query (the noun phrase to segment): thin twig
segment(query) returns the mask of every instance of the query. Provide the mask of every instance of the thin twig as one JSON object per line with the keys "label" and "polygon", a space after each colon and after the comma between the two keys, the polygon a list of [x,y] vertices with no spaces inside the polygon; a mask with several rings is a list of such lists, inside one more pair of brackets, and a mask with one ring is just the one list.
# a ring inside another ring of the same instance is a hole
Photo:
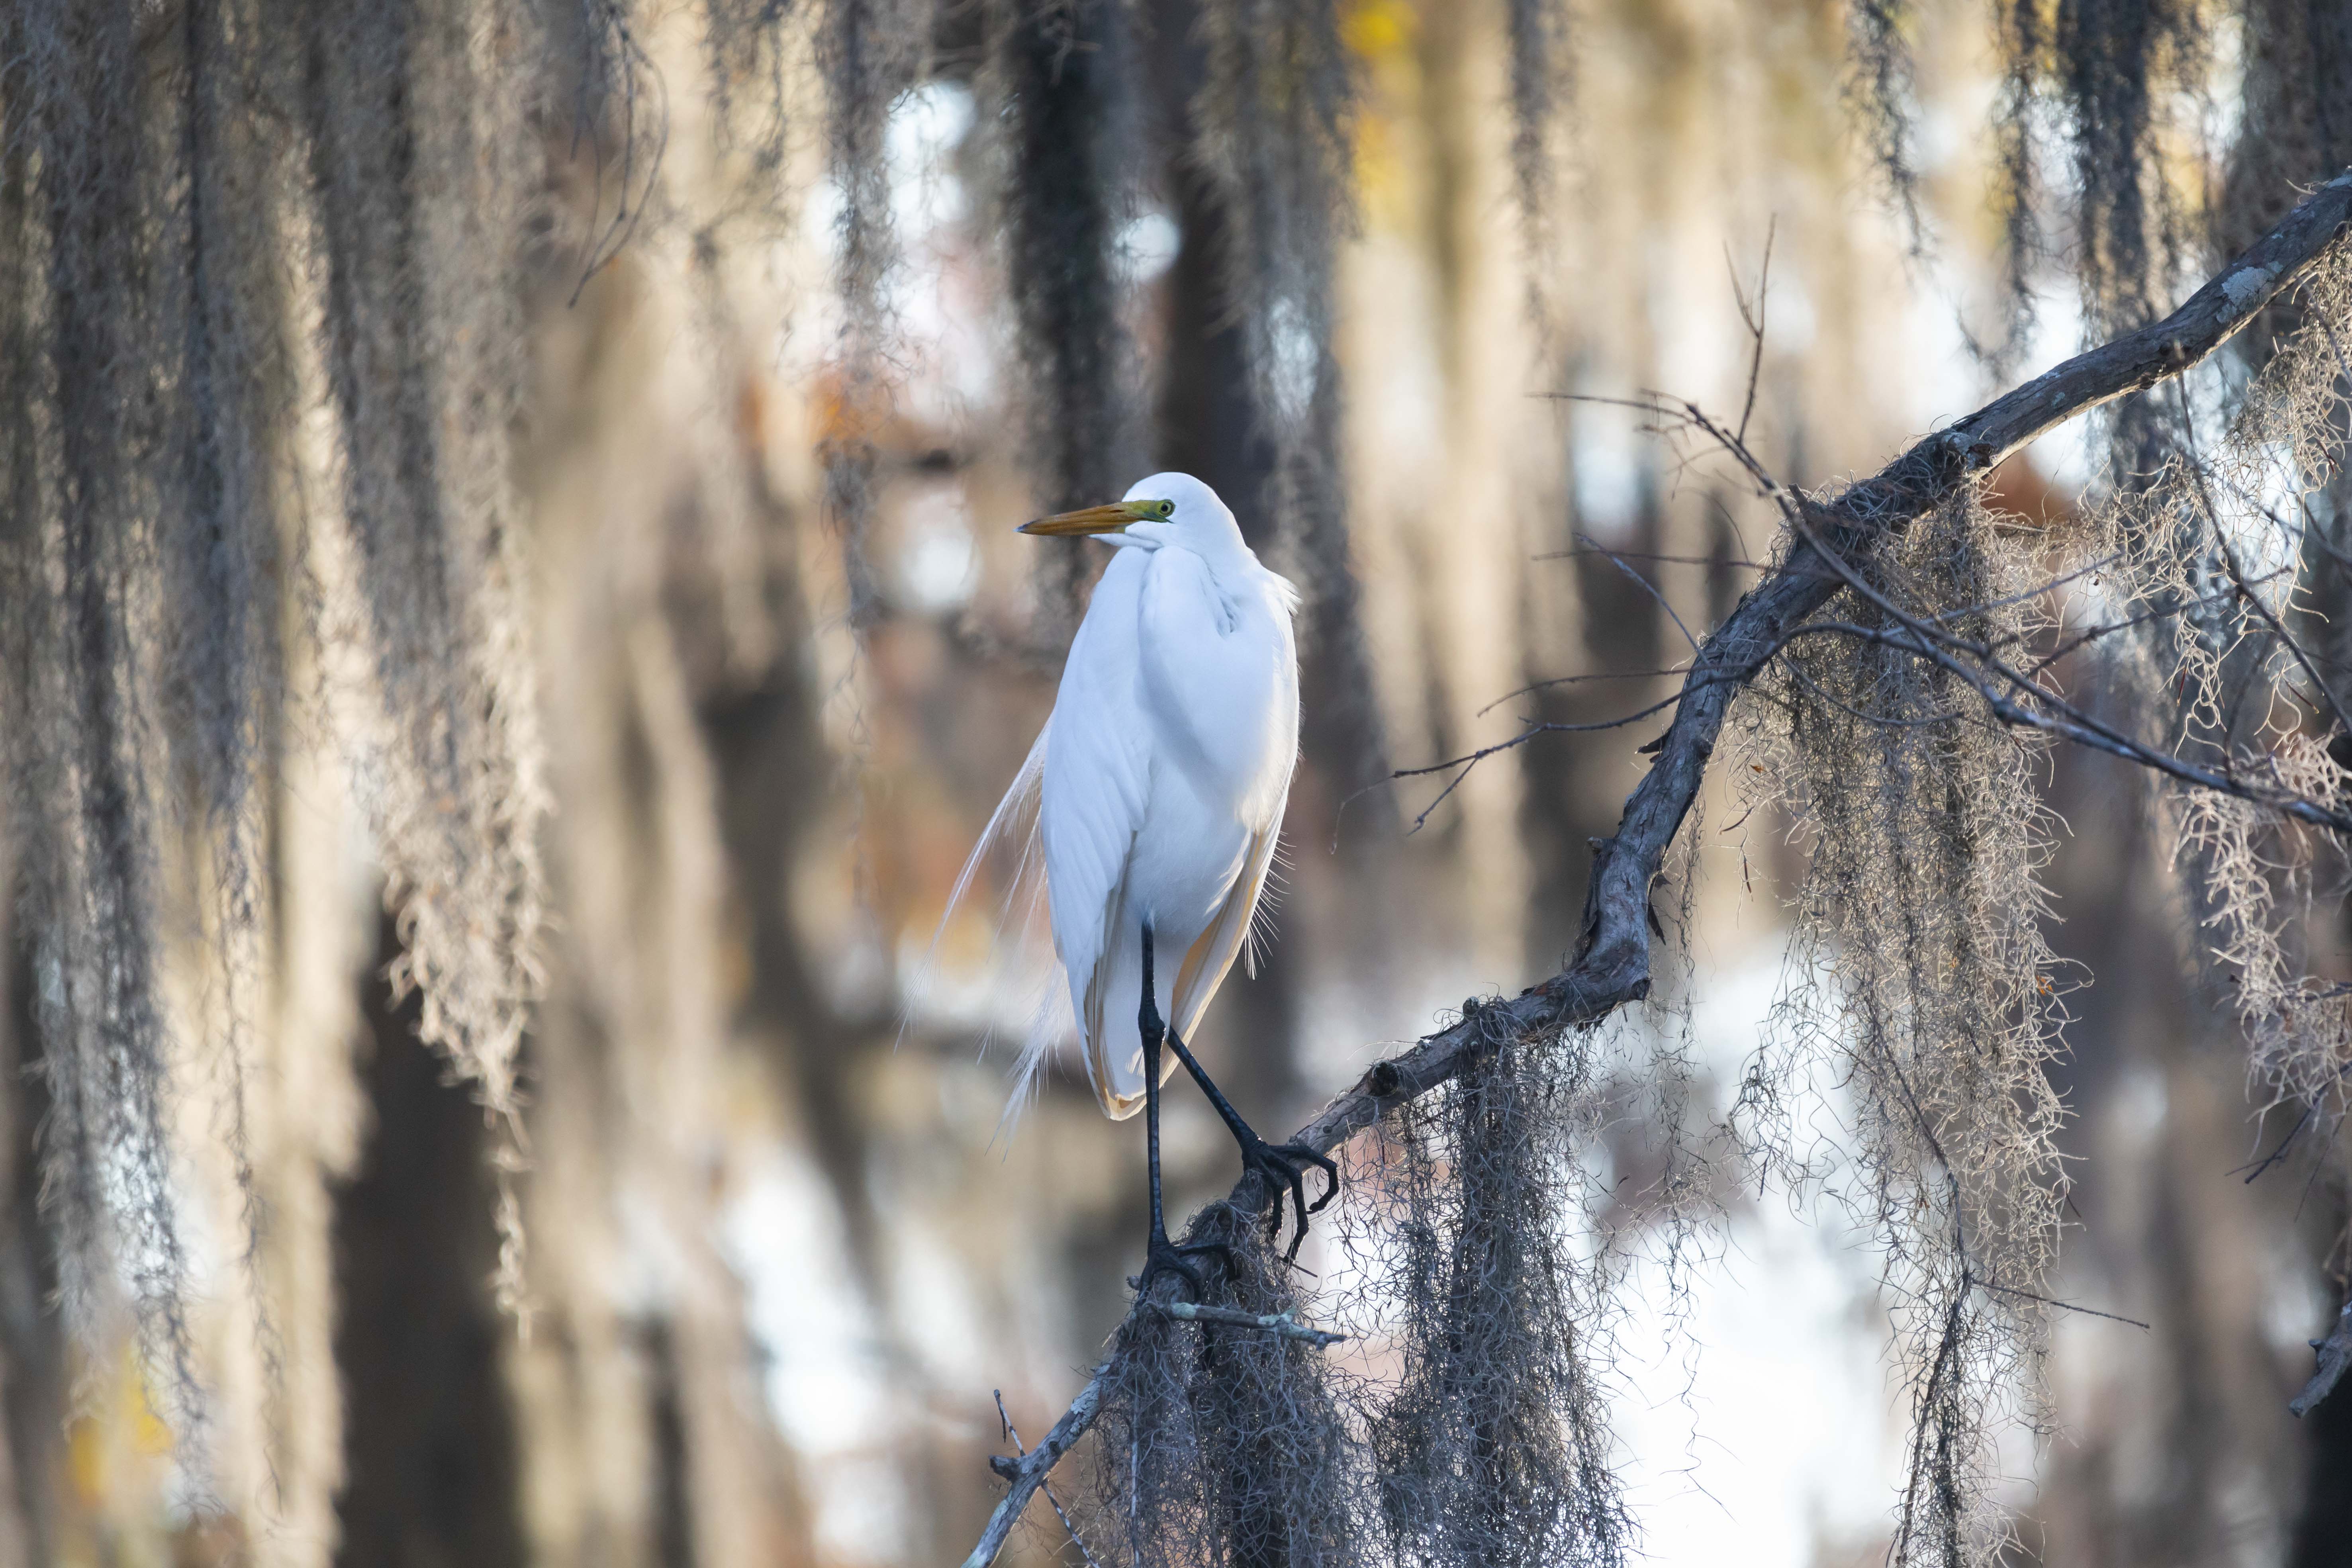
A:
{"label": "thin twig", "polygon": [[2082,1306],[2020,1289],[2000,1285],[1970,1275],[1970,1282],[1981,1289],[1997,1293],[2020,1298],[2077,1314],[2099,1318],[2136,1327],[2145,1331],[2153,1331],[2150,1323],[2121,1315]]}
{"label": "thin twig", "polygon": [[1909,616],[1867,582],[1817,534],[1807,512],[1821,510],[1813,503],[1795,497],[1788,512],[1791,522],[1846,581],[1846,586],[1895,621],[1908,635],[1876,637],[1925,658],[1974,688],[2001,722],[2039,730],[2078,745],[2105,752],[2195,787],[2262,805],[2313,825],[2352,837],[2352,817],[2296,793],[2258,786],[2231,773],[2216,772],[2146,745],[2072,704],[2060,694],[1992,656],[1988,645],[1952,636]]}
{"label": "thin twig", "polygon": [[1616,559],[1717,568],[1734,568],[1759,572],[1769,572],[1776,569],[1773,563],[1725,555],[1697,555],[1666,552],[1608,550],[1596,545],[1586,548],[1539,552],[1529,558],[1536,561],[1574,560],[1597,555]]}
{"label": "thin twig", "polygon": [[1240,1309],[1206,1305],[1181,1299],[1160,1300],[1155,1298],[1152,1304],[1162,1315],[1176,1320],[1270,1331],[1280,1337],[1301,1341],[1323,1349],[1347,1341],[1347,1335],[1316,1328],[1299,1321],[1292,1309],[1271,1314],[1255,1314]]}
{"label": "thin twig", "polygon": [[1623,560],[1600,545],[1587,535],[1580,532],[1575,536],[1587,546],[1605,555],[1618,570],[1644,590],[1667,614],[1694,651],[1699,647],[1698,641],[1657,586],[1643,576]]}
{"label": "thin twig", "polygon": [[1595,672],[1540,679],[1507,692],[1475,711],[1473,718],[1482,718],[1496,708],[1516,698],[1559,687],[1616,680],[1643,680],[1681,676],[1687,674],[1687,666],[1642,670]]}
{"label": "thin twig", "polygon": [[1687,683],[1684,690],[1631,713],[1610,720],[1577,723],[1546,721],[1527,725],[1517,735],[1456,758],[1391,773],[1391,780],[1422,776],[1451,769],[1459,769],[1440,793],[1417,816],[1407,834],[1418,832],[1436,808],[1460,786],[1478,762],[1520,746],[1547,733],[1590,732],[1621,728],[1682,702],[1691,690]]}
{"label": "thin twig", "polygon": [[2302,1115],[2268,1156],[2232,1170],[2230,1174],[2246,1172],[2244,1184],[2252,1184],[2285,1158],[2289,1149],[2313,1119],[2317,1108],[2315,1102],[2305,1102]]}
{"label": "thin twig", "polygon": [[[1743,442],[1756,402],[1760,375],[1760,365],[1766,337],[1766,314],[1769,298],[1769,279],[1772,251],[1777,233],[1777,214],[1768,222],[1768,233],[1757,285],[1752,313],[1748,298],[1741,289],[1735,270],[1731,281],[1738,311],[1752,338],[1752,354],[1744,405],[1738,428],[1738,436]],[[1730,265],[1727,252],[1727,268]]]}

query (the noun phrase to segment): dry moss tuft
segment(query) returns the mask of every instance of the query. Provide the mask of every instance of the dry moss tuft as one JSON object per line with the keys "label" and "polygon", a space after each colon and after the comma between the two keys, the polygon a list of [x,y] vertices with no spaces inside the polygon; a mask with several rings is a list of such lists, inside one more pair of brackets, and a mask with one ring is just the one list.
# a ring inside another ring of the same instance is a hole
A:
{"label": "dry moss tuft", "polygon": [[[2290,308],[2241,353],[2139,416],[2165,433],[2153,469],[2110,487],[2088,519],[2094,548],[2118,560],[2110,576],[2117,620],[2133,612],[2150,617],[2117,644],[2117,668],[2148,723],[2184,758],[2320,801],[2341,799],[2347,781],[2339,755],[2342,634],[2326,612],[2344,604],[2348,577],[2340,552],[2345,434],[2352,416],[2352,258],[2341,257],[2303,284]],[[2352,1057],[2352,1026],[2340,989],[2314,976],[2307,923],[2318,889],[2344,883],[2347,847],[2263,805],[2203,792],[2167,789],[2161,795],[2218,992],[2227,994],[2249,1045],[2252,1079],[2270,1103],[2296,1102],[2341,1117]],[[2292,630],[2314,657],[2307,666],[2274,633]]]}

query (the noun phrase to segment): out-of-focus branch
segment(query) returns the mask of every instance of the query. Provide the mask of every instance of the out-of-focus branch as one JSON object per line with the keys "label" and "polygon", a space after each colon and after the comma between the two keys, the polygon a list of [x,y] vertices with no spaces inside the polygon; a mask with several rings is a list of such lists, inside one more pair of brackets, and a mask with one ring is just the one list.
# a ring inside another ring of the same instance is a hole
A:
{"label": "out-of-focus branch", "polygon": [[2317,1371],[2289,1405],[2290,1413],[2299,1418],[2329,1396],[2348,1370],[2352,1370],[2352,1300],[2347,1300],[2340,1311],[2334,1329],[2326,1339],[2310,1342],[2318,1357]]}
{"label": "out-of-focus branch", "polygon": [[[1513,1037],[1595,1023],[1651,989],[1651,890],[1663,858],[1696,796],[1732,698],[1812,615],[1847,584],[1801,537],[1779,569],[1746,595],[1694,659],[1654,763],[1629,796],[1615,836],[1597,841],[1579,950],[1566,969],[1513,999],[1465,1005],[1461,1020],[1372,1067],[1291,1140],[1328,1154],[1390,1110],[1443,1085]],[[2103,405],[2179,375],[2206,359],[2327,250],[2352,219],[2352,169],[2321,187],[2168,318],[2073,358],[1909,448],[1884,469],[1803,513],[1812,533],[1842,554],[1906,525],[2045,432]],[[964,1568],[988,1568],[1047,1472],[1095,1420],[1108,1379],[1106,1363],[1034,1450],[997,1468],[1012,1482]],[[1198,1238],[1219,1205],[1254,1218],[1277,1195],[1252,1171],[1223,1203],[1193,1216],[1186,1238]]]}

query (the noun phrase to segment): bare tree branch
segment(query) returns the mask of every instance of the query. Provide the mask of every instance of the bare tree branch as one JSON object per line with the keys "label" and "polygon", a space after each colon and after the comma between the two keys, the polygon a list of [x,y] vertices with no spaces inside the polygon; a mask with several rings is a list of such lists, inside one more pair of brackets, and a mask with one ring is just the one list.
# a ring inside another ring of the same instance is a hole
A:
{"label": "bare tree branch", "polygon": [[[1696,799],[1733,696],[1849,580],[1809,540],[1800,538],[1780,568],[1748,593],[1694,659],[1656,761],[1629,796],[1615,836],[1597,841],[1579,950],[1566,969],[1510,1000],[1466,1005],[1460,1020],[1374,1066],[1295,1135],[1293,1142],[1328,1154],[1391,1110],[1444,1084],[1507,1040],[1539,1032],[1591,1025],[1650,993],[1651,890],[1663,858]],[[1877,474],[1802,513],[1811,531],[1841,554],[1906,525],[2048,430],[2105,404],[2181,374],[2208,357],[2327,251],[2352,219],[2352,169],[2318,189],[2168,317],[2069,360],[1912,447]],[[1011,1482],[965,1568],[987,1568],[1047,1473],[1094,1421],[1108,1380],[1106,1363],[1034,1450],[1001,1469]],[[1202,1236],[1205,1216],[1221,1205],[1255,1217],[1276,1196],[1252,1171],[1223,1202],[1193,1216],[1187,1238]],[[2352,1328],[2342,1325],[2327,1343],[2342,1346],[2336,1373],[2352,1355]],[[1779,488],[1760,468],[1754,475],[1768,489]],[[1917,652],[1937,648],[1936,639],[1921,637]]]}
{"label": "bare tree branch", "polygon": [[[1040,1488],[1087,1568],[1101,1568],[1048,1482],[1041,1478]],[[1015,1446],[1015,1457],[1009,1460],[1001,1456],[992,1460],[992,1468],[999,1468],[999,1473],[1008,1473],[1003,1468],[1009,1466],[1017,1470],[1017,1459],[1025,1457],[1022,1439],[1004,1405],[1002,1391],[997,1390],[994,1395],[1003,1432]]]}
{"label": "bare tree branch", "polygon": [[1058,1461],[1091,1425],[1098,1410],[1107,1368],[1099,1368],[1075,1401],[1035,1447],[1013,1461],[1000,1456],[992,1465],[1011,1485],[1006,1497],[993,1511],[975,1548],[966,1561],[965,1568],[987,1568],[997,1557],[1029,1501]]}

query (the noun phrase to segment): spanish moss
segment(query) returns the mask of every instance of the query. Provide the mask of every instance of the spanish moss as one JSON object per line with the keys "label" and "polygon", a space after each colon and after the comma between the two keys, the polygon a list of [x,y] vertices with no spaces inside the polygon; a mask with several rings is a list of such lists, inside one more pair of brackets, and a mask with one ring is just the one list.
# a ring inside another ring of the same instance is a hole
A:
{"label": "spanish moss", "polygon": [[1557,177],[1556,131],[1573,87],[1566,9],[1560,0],[1510,0],[1508,14],[1510,107],[1512,118],[1511,162],[1528,279],[1530,315],[1539,331],[1549,337],[1556,328],[1549,295],[1549,276],[1556,262],[1556,226],[1552,210]]}
{"label": "spanish moss", "polygon": [[[498,69],[500,58],[541,48],[529,9],[428,4],[348,5],[310,35],[304,101],[323,272],[326,375],[340,425],[341,513],[348,521],[348,580],[329,590],[357,604],[383,713],[368,760],[370,795],[403,944],[394,987],[421,994],[420,1034],[447,1051],[512,1138],[518,1124],[517,1051],[537,982],[536,945],[544,898],[537,837],[545,803],[520,592],[521,535],[510,486],[509,443],[529,370],[522,318],[526,228],[512,220],[545,199],[531,157],[534,100]],[[520,1300],[520,1223],[505,1224],[501,1293]]]}
{"label": "spanish moss", "polygon": [[1205,51],[1205,78],[1190,110],[1194,155],[1209,180],[1222,225],[1222,268],[1227,307],[1243,333],[1257,436],[1271,447],[1274,477],[1265,500],[1273,557],[1289,565],[1305,592],[1306,750],[1332,766],[1343,794],[1377,782],[1385,769],[1385,748],[1373,706],[1339,472],[1344,404],[1333,340],[1336,251],[1352,224],[1350,146],[1357,69],[1341,37],[1341,8],[1331,0],[1204,0],[1199,24]]}
{"label": "spanish moss", "polygon": [[[196,1391],[180,1291],[188,1265],[174,1194],[166,1097],[172,1043],[162,996],[164,806],[174,784],[159,745],[164,735],[155,574],[171,542],[158,512],[187,507],[193,526],[215,536],[204,565],[232,595],[250,589],[252,518],[233,510],[251,452],[238,437],[234,384],[217,410],[227,428],[163,413],[179,377],[215,373],[224,321],[203,318],[205,269],[233,270],[236,213],[205,212],[218,189],[178,190],[181,163],[215,125],[186,74],[146,78],[178,136],[155,138],[143,102],[119,84],[142,79],[134,19],[64,5],[18,8],[0,23],[0,47],[22,64],[1,107],[7,295],[6,571],[11,597],[9,769],[16,798],[31,809],[12,813],[51,1110],[42,1135],[42,1204],[59,1231],[59,1284],[71,1322],[97,1342],[129,1307],[175,1395],[187,1403]],[[210,726],[186,763],[217,795],[220,819],[244,830],[253,744],[240,700],[212,681],[173,691]],[[254,658],[252,601],[230,598],[218,636],[230,660]]]}
{"label": "spanish moss", "polygon": [[2292,205],[2295,190],[2319,172],[2352,165],[2352,103],[2347,103],[2341,84],[2352,79],[2352,5],[2335,0],[2251,0],[2243,8],[2247,58],[2242,99],[2247,123],[2230,150],[2217,225],[2217,247],[2227,253],[2241,249]]}
{"label": "spanish moss", "polygon": [[[1097,1430],[1097,1516],[1080,1538],[1107,1560],[1135,1564],[1281,1565],[1285,1568],[1333,1568],[1366,1561],[1364,1500],[1366,1466],[1343,1380],[1316,1345],[1258,1329],[1182,1322],[1147,1310],[1127,1323],[1112,1349],[1117,1375]],[[1237,1214],[1215,1215],[1205,1235],[1232,1244],[1234,1269],[1223,1281],[1227,1304],[1258,1315],[1297,1310],[1303,1304]]]}
{"label": "spanish moss", "polygon": [[1633,1526],[1622,1498],[1593,1343],[1607,1309],[1609,1281],[1597,1247],[1580,1258],[1563,1227],[1582,1212],[1587,1194],[1576,1164],[1601,1099],[1589,1036],[1557,1041],[1498,1038],[1492,1056],[1427,1104],[1407,1109],[1384,1131],[1383,1196],[1396,1206],[1380,1249],[1391,1258],[1382,1293],[1402,1309],[1402,1376],[1372,1427],[1380,1510],[1398,1562],[1431,1568],[1464,1568],[1481,1563],[1618,1568],[1633,1553]]}
{"label": "spanish moss", "polygon": [[825,120],[828,168],[840,204],[835,227],[835,282],[843,316],[831,373],[834,387],[819,454],[824,468],[824,509],[845,552],[850,624],[862,628],[878,613],[879,596],[867,559],[867,534],[873,521],[881,426],[888,412],[895,327],[888,289],[900,258],[891,206],[886,142],[890,110],[900,96],[916,84],[929,50],[929,8],[920,0],[828,0],[818,21],[817,60],[829,93]]}
{"label": "spanish moss", "polygon": [[[1734,1123],[1753,1161],[1801,1181],[1824,1152],[1800,1143],[1792,1098],[1848,1085],[1860,1135],[1830,1186],[1875,1234],[1914,1407],[1914,1431],[1895,1557],[1901,1563],[1989,1563],[2004,1548],[2009,1521],[1991,1496],[1995,1441],[2005,1424],[2042,1425],[2040,1285],[2053,1258],[2065,1183],[2055,1141],[2063,1115],[2047,1072],[2058,1054],[2062,989],[2069,985],[2043,935],[2051,821],[2036,785],[2045,749],[1984,717],[1957,676],[1886,644],[1825,638],[1794,649],[1748,710],[1759,749],[1750,781],[1781,781],[1811,861],[1794,908],[1799,922],[1780,1033],[1748,1076]],[[1957,635],[2007,646],[2030,631],[2035,564],[1969,496],[1887,546],[1868,569],[1874,586],[1909,615],[1943,616]],[[1823,618],[1871,627],[1887,613],[1857,595],[1832,602]]]}
{"label": "spanish moss", "polygon": [[1916,70],[1909,31],[1916,26],[1916,13],[1907,0],[1855,0],[1849,14],[1853,66],[1847,89],[1859,132],[1902,219],[1916,254],[1924,247],[1924,217],[1920,203],[1919,174],[1913,142],[1916,108]]}
{"label": "spanish moss", "polygon": [[786,193],[789,118],[786,89],[790,38],[785,24],[792,8],[787,0],[705,0],[704,41],[711,95],[724,146],[748,151],[754,167],[780,198]]}
{"label": "spanish moss", "polygon": [[[1045,511],[1067,510],[1120,494],[1137,471],[1132,358],[1115,253],[1121,220],[1129,212],[1141,83],[1134,68],[1134,17],[1113,0],[1083,0],[1076,5],[1009,0],[996,22],[996,81],[1003,97],[1006,271],[1026,379],[1030,437]],[[1089,552],[1076,542],[1050,548],[1041,567],[1049,580],[1048,600],[1070,618]]]}
{"label": "spanish moss", "polygon": [[[2229,770],[2256,765],[2294,791],[2332,799],[2343,790],[2344,768],[2330,746],[2342,683],[2333,662],[2297,661],[2270,631],[2317,598],[2341,601],[2345,567],[2311,510],[2342,479],[2352,386],[2341,353],[2352,327],[2352,267],[2339,260],[2304,285],[2288,325],[2228,403],[2234,405],[2226,426],[2200,430],[2184,398],[2164,463],[2140,484],[2114,490],[2093,513],[2094,539],[2116,556],[2136,594],[2174,612],[2138,634],[2124,670],[2147,711],[2165,726],[2181,752]],[[2196,912],[2210,944],[2209,961],[2247,1039],[2251,1076],[2263,1099],[2343,1113],[2352,1026],[2337,988],[2312,976],[2310,942],[2297,915],[2321,887],[2342,883],[2346,852],[2259,804],[2186,790],[2170,797],[2183,865],[2195,868]],[[2295,522],[2280,514],[2279,495],[2304,498]],[[2248,696],[2291,692],[2284,703]],[[2304,715],[2323,715],[2317,733]]]}

